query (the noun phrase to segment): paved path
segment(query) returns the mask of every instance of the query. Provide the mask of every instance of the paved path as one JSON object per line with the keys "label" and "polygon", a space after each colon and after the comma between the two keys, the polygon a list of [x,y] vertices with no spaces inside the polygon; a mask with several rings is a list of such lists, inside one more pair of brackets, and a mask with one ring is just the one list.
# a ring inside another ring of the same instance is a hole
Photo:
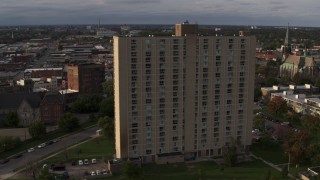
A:
{"label": "paved path", "polygon": [[46,156],[53,153],[58,151],[67,149],[73,145],[78,143],[95,135],[98,128],[99,127],[91,127],[93,128],[86,129],[81,132],[62,138],[61,141],[60,141],[48,146],[41,149],[37,149],[34,151],[30,153],[24,153],[23,156],[17,159],[11,159],[8,163],[0,165],[0,179],[5,179],[11,177],[17,173],[17,169],[21,168],[21,169],[28,163],[37,161]]}
{"label": "paved path", "polygon": [[[258,159],[262,161],[266,164],[281,172],[282,170],[282,168],[278,167],[282,164],[276,165],[274,164],[265,160],[260,157],[256,156],[252,154],[249,155],[256,159]],[[295,177],[293,175],[289,173],[288,176],[291,178],[295,179]]]}

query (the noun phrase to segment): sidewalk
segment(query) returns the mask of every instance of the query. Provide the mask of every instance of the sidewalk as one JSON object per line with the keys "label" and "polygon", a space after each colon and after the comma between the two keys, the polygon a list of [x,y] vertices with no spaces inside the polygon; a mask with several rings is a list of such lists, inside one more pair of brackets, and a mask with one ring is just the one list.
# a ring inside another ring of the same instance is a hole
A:
{"label": "sidewalk", "polygon": [[[256,159],[263,161],[264,163],[277,170],[281,172],[283,170],[279,167],[277,166],[281,165],[285,165],[283,164],[276,165],[263,159],[260,157],[253,155],[255,154],[250,153],[249,157],[250,156],[251,156]],[[296,177],[289,173],[288,172],[288,176],[291,178],[296,179]]]}

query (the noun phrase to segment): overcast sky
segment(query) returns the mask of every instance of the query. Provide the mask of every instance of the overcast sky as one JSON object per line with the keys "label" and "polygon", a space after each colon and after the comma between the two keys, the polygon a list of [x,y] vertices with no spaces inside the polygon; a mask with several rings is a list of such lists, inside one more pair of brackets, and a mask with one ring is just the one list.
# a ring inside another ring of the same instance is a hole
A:
{"label": "overcast sky", "polygon": [[0,0],[0,25],[19,25],[42,24],[97,24],[100,16],[102,24],[172,24],[183,21],[187,19],[191,22],[196,22],[200,24],[243,25],[285,25],[289,22],[292,26],[320,26],[320,0]]}

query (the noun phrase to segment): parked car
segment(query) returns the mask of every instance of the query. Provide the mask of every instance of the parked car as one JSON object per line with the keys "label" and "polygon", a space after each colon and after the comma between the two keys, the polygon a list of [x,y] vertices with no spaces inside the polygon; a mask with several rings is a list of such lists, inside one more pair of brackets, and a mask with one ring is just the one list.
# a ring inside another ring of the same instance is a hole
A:
{"label": "parked car", "polygon": [[93,158],[91,162],[93,163],[91,164],[96,164],[97,160],[96,162],[96,159]]}
{"label": "parked car", "polygon": [[96,175],[101,175],[102,174],[100,170],[96,170]]}
{"label": "parked car", "polygon": [[96,174],[95,170],[94,172],[93,170],[90,174],[92,175],[90,176],[95,176]]}
{"label": "parked car", "polygon": [[55,143],[61,140],[60,138],[56,138],[58,139],[54,139],[53,142],[54,143]]}
{"label": "parked car", "polygon": [[101,172],[103,175],[109,174],[108,173],[106,169],[102,169]]}
{"label": "parked car", "polygon": [[46,143],[41,143],[43,144],[38,145],[38,148],[42,148],[46,146]]}
{"label": "parked car", "polygon": [[79,160],[78,163],[81,167],[83,165],[83,161],[81,160]]}
{"label": "parked car", "polygon": [[85,159],[84,161],[84,165],[88,165],[89,163],[88,159]]}
{"label": "parked car", "polygon": [[22,157],[22,155],[24,154],[20,153],[15,155],[11,158],[16,159]]}
{"label": "parked car", "polygon": [[49,141],[45,144],[48,145],[50,145],[54,143],[53,141]]}
{"label": "parked car", "polygon": [[70,164],[73,166],[77,165],[76,164],[76,162],[74,161]]}
{"label": "parked car", "polygon": [[29,152],[33,152],[35,149],[34,148],[30,148],[26,151]]}
{"label": "parked car", "polygon": [[0,164],[4,164],[8,162],[9,162],[10,159],[6,158],[7,159],[0,160]]}

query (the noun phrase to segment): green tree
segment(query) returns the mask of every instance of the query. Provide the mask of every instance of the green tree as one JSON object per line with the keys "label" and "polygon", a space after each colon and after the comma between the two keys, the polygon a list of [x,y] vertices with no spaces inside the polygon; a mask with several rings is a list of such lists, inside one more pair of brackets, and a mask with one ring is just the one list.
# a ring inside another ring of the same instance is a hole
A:
{"label": "green tree", "polygon": [[138,167],[129,161],[126,161],[124,164],[124,174],[130,179],[137,179],[141,177],[142,173],[141,168]]}
{"label": "green tree", "polygon": [[274,85],[277,85],[278,84],[278,80],[276,78],[272,77],[267,77],[269,78],[266,78],[265,82],[265,86],[270,87]]}
{"label": "green tree", "polygon": [[103,99],[101,103],[100,104],[100,113],[105,116],[114,117],[114,100],[113,96],[111,97],[110,97]]}
{"label": "green tree", "polygon": [[234,144],[231,145],[233,146],[225,146],[223,152],[223,157],[225,162],[227,166],[232,167],[236,164],[238,159],[237,158],[237,146]]}
{"label": "green tree", "polygon": [[259,129],[260,131],[264,131],[265,129],[265,120],[260,116],[255,116],[253,124],[253,128],[255,129]]}
{"label": "green tree", "polygon": [[284,140],[283,145],[284,151],[290,154],[291,159],[291,163],[292,162],[297,164],[307,159],[307,148],[305,147],[308,147],[310,142],[310,135],[308,131],[304,129],[303,129],[298,132],[292,132],[290,136],[289,134],[287,137],[288,138]]}
{"label": "green tree", "polygon": [[4,124],[7,127],[18,127],[19,123],[19,121],[18,114],[15,112],[8,112],[10,113],[6,114]]}
{"label": "green tree", "polygon": [[320,153],[319,155],[320,149],[320,143],[314,143],[310,144],[307,148],[307,152],[306,154],[308,159],[307,162],[309,162],[313,164],[314,165],[318,165],[320,162]]}
{"label": "green tree", "polygon": [[316,133],[320,128],[320,118],[317,116],[310,115],[306,115],[302,117],[301,120],[303,127],[311,133]]}
{"label": "green tree", "polygon": [[282,76],[284,77],[281,77],[281,84],[284,85],[289,85],[291,81],[290,77],[286,76]]}
{"label": "green tree", "polygon": [[20,138],[16,137],[6,136],[0,136],[0,152],[9,150],[15,148],[15,147],[20,145],[21,143],[21,142]]}
{"label": "green tree", "polygon": [[49,171],[48,167],[43,167],[43,169],[41,169],[40,174],[38,178],[38,180],[54,180],[55,179],[49,172]]}
{"label": "green tree", "polygon": [[318,88],[320,92],[320,77],[318,77],[318,79],[316,81],[315,86],[318,87]]}
{"label": "green tree", "polygon": [[33,121],[29,127],[29,129],[28,130],[31,137],[36,139],[39,138],[40,138],[46,134],[46,128],[43,122],[39,120],[35,120],[37,121]]}
{"label": "green tree", "polygon": [[254,90],[254,101],[258,101],[262,96],[262,92],[260,87],[255,87]]}
{"label": "green tree", "polygon": [[103,93],[107,95],[107,97],[115,96],[114,95],[114,84],[113,80],[108,80],[102,83],[103,90]]}
{"label": "green tree", "polygon": [[90,96],[86,95],[87,96],[82,96],[78,97],[76,101],[72,103],[71,108],[72,111],[74,112],[81,113],[85,113],[98,112],[99,110],[99,105],[103,98],[102,97],[98,95],[94,95]]}
{"label": "green tree", "polygon": [[98,127],[100,127],[102,129],[103,135],[111,139],[115,138],[114,137],[114,120],[111,118],[107,116],[99,118],[98,123]]}
{"label": "green tree", "polygon": [[58,123],[59,128],[63,129],[67,131],[69,131],[73,130],[78,127],[79,123],[78,117],[77,119],[72,113],[65,113],[60,119]]}
{"label": "green tree", "polygon": [[270,102],[269,101],[268,108],[269,112],[270,112],[274,115],[278,116],[282,116],[283,114],[287,113],[288,109],[286,101],[281,97],[279,96],[275,96],[275,98],[274,96]]}

